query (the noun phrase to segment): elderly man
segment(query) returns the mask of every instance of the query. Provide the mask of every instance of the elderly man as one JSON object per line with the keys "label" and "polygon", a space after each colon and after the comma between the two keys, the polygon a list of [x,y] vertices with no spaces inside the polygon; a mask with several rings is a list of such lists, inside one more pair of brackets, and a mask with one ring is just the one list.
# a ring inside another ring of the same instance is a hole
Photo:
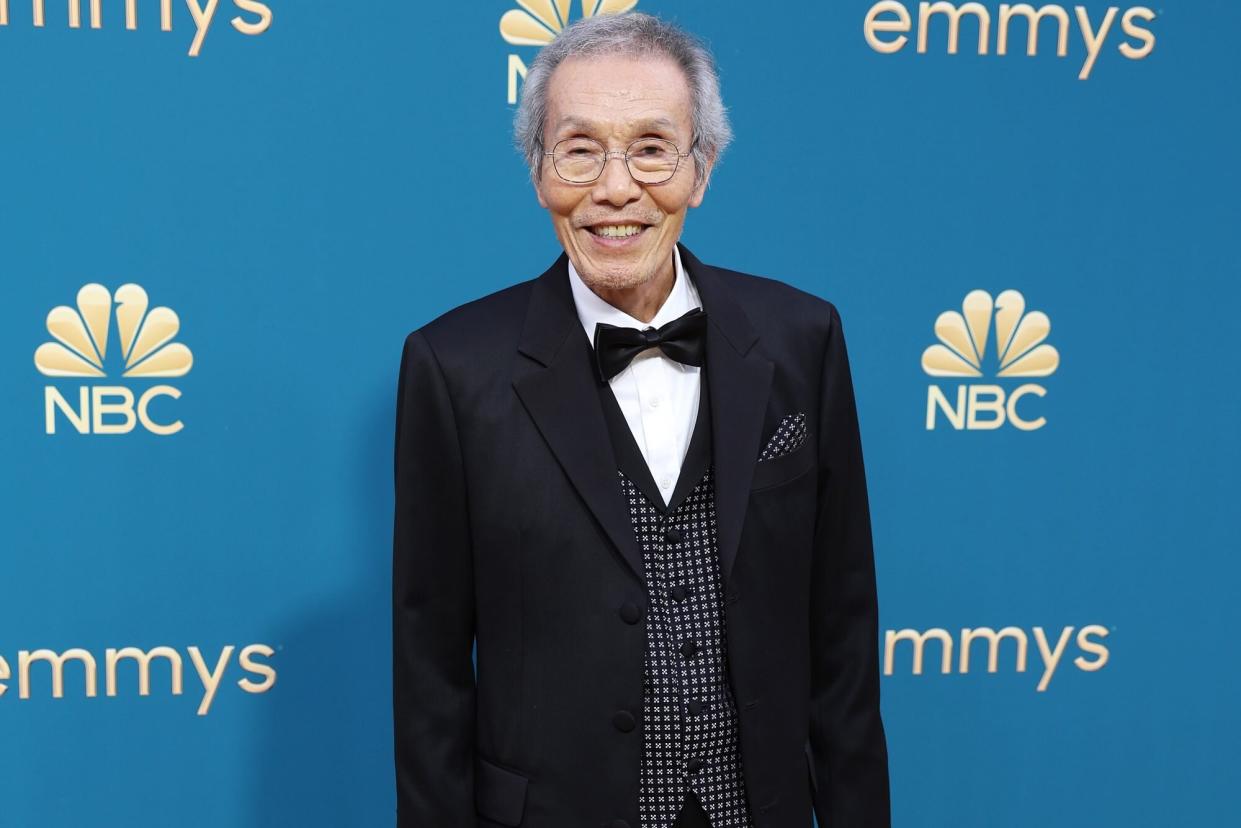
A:
{"label": "elderly man", "polygon": [[887,758],[879,707],[876,589],[858,422],[840,319],[832,304],[780,282],[708,266],[678,242],[688,209],[699,205],[729,132],[712,57],[694,38],[657,18],[637,13],[579,20],[541,51],[529,70],[516,120],[517,138],[564,252],[545,273],[449,311],[407,336],[400,371],[395,452],[394,697],[398,821],[400,828],[685,828],[809,828],[812,810],[830,828],[889,825]]}

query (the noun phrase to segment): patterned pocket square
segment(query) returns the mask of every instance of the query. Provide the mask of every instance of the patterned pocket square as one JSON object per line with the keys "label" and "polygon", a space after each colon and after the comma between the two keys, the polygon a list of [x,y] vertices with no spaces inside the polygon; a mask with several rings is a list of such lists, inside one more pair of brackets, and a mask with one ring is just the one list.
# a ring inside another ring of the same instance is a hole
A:
{"label": "patterned pocket square", "polygon": [[800,447],[806,438],[807,433],[806,418],[804,412],[786,415],[781,421],[759,456],[758,462],[775,458],[789,453]]}

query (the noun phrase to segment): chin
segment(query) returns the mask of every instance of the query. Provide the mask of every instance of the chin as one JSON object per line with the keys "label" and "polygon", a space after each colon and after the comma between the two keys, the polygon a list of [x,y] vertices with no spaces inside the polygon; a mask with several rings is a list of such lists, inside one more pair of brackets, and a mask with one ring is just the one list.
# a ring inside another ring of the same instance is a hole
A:
{"label": "chin", "polygon": [[589,277],[579,269],[584,281],[595,286],[613,289],[625,289],[639,286],[655,278],[658,272],[657,263],[660,257],[653,256],[649,250],[635,250],[616,255],[602,255],[592,252],[588,255],[583,250],[580,258],[591,270]]}
{"label": "chin", "polygon": [[591,287],[613,290],[620,290],[634,288],[648,281],[654,274],[637,271],[633,265],[619,262],[615,263],[606,263],[596,267],[589,273],[583,272],[579,269],[579,273],[586,284]]}

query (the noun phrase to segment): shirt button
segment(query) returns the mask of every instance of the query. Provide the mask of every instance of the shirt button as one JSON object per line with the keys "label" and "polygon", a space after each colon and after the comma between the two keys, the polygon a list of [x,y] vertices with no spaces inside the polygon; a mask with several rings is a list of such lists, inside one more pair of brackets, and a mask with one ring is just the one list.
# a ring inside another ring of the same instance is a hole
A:
{"label": "shirt button", "polygon": [[667,489],[671,487],[672,481],[669,476],[665,476],[660,479],[659,484],[662,489]]}
{"label": "shirt button", "polygon": [[692,657],[697,650],[698,646],[696,642],[692,640],[687,640],[681,645],[680,652],[687,658]]}

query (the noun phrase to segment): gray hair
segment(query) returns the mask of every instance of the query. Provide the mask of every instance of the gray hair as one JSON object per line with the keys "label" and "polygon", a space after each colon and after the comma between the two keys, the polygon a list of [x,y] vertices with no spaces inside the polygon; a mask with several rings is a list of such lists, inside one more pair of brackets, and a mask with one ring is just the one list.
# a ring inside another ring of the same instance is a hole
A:
{"label": "gray hair", "polygon": [[532,180],[537,184],[544,155],[544,132],[547,114],[547,89],[554,70],[567,58],[621,54],[639,56],[662,55],[672,59],[684,71],[690,91],[696,185],[702,182],[708,159],[720,157],[733,136],[721,97],[715,60],[702,42],[683,30],[654,16],[637,12],[615,15],[602,15],[582,18],[565,27],[551,43],[541,49],[527,71],[514,121],[514,142],[529,166]]}

